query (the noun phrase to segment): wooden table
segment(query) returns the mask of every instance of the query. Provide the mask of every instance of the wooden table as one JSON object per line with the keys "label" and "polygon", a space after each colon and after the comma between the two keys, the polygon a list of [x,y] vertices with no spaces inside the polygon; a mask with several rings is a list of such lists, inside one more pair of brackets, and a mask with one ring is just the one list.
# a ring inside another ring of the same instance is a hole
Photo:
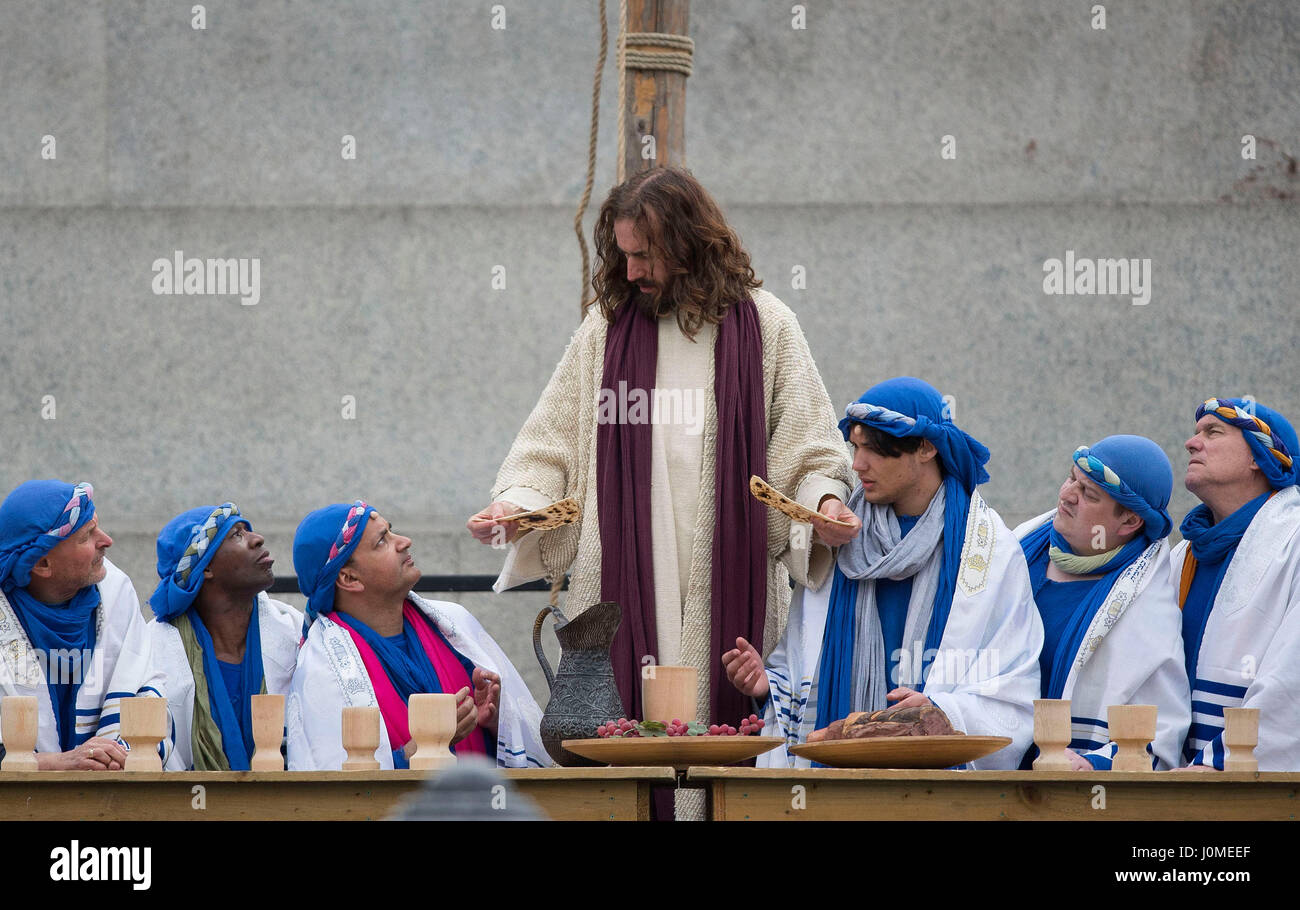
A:
{"label": "wooden table", "polygon": [[761,769],[737,767],[692,767],[686,773],[686,784],[709,788],[712,820],[1090,820],[1094,821],[1295,820],[1300,814],[1300,773],[1190,772],[1091,772],[809,769]]}
{"label": "wooden table", "polygon": [[[414,792],[426,776],[418,771],[377,772],[0,772],[0,820],[236,820],[255,821],[376,820],[384,818],[407,796]],[[650,786],[674,786],[675,774],[671,768],[601,768],[508,769],[502,772],[524,794],[532,800],[554,820],[649,820]]]}

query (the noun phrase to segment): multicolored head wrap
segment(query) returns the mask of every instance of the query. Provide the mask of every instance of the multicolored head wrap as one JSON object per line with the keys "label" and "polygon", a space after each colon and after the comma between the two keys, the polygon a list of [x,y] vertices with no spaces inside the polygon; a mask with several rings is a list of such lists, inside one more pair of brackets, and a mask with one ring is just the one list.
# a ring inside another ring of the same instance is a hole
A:
{"label": "multicolored head wrap", "polygon": [[30,582],[32,567],[48,552],[91,520],[95,513],[92,484],[82,482],[74,485],[58,480],[30,480],[16,487],[0,506],[0,589],[7,593],[16,588],[25,588]]}
{"label": "multicolored head wrap", "polygon": [[334,610],[334,581],[359,544],[373,510],[363,501],[358,500],[351,504],[335,504],[313,511],[302,520],[294,536],[293,559],[300,590],[308,600],[306,611],[308,622],[313,620],[320,614]]}
{"label": "multicolored head wrap", "polygon": [[1157,444],[1145,437],[1129,435],[1117,435],[1105,438],[1093,446],[1081,446],[1074,451],[1073,462],[1087,478],[1097,484],[1121,506],[1131,510],[1144,520],[1144,527],[1141,536],[1150,542],[1166,537],[1173,525],[1168,509],[1173,486],[1172,466],[1167,456]]}
{"label": "multicolored head wrap", "polygon": [[215,557],[226,537],[235,526],[241,524],[251,531],[251,526],[234,503],[226,502],[219,506],[203,506],[181,513],[164,527],[157,538],[157,570],[160,581],[149,600],[155,616],[160,620],[168,620],[185,613],[196,599],[204,581],[204,571]]}
{"label": "multicolored head wrap", "polygon": [[1274,489],[1284,489],[1300,482],[1300,468],[1294,460],[1300,456],[1300,446],[1295,429],[1279,412],[1254,402],[1239,398],[1210,398],[1197,408],[1196,418],[1198,422],[1208,413],[1241,430],[1257,464]]}
{"label": "multicolored head wrap", "polygon": [[838,423],[845,439],[849,440],[853,423],[874,427],[896,437],[922,436],[936,447],[940,461],[946,473],[958,479],[969,495],[977,485],[990,480],[984,466],[991,456],[986,447],[957,427],[953,422],[938,391],[928,383],[914,377],[897,377],[874,386],[846,408],[846,416]]}

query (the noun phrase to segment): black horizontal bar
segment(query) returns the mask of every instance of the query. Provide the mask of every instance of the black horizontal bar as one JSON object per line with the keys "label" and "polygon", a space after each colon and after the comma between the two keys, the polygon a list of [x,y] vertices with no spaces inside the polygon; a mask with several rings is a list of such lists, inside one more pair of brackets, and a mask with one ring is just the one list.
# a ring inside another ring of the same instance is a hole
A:
{"label": "black horizontal bar", "polygon": [[[413,589],[419,592],[490,592],[498,576],[494,575],[485,575],[461,574],[457,575],[423,575]],[[272,586],[268,589],[268,593],[300,593],[296,576],[276,576]],[[543,580],[538,580],[509,589],[510,592],[550,591],[550,583]],[[568,580],[566,576],[564,589],[568,589]]]}

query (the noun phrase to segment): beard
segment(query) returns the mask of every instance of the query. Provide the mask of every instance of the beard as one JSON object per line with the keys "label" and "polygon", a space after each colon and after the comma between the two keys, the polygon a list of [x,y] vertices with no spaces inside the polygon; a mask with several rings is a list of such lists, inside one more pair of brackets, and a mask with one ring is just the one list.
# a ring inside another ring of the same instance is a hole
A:
{"label": "beard", "polygon": [[649,293],[641,291],[637,286],[633,285],[634,292],[632,299],[633,303],[644,315],[656,319],[666,316],[674,312],[676,305],[668,296],[662,287],[657,287],[655,291]]}

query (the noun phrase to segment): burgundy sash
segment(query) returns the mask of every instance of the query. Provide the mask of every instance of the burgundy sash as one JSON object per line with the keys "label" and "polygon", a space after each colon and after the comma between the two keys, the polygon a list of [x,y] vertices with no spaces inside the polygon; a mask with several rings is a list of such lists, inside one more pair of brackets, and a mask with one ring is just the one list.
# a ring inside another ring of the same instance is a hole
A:
{"label": "burgundy sash", "polygon": [[[749,298],[732,307],[719,325],[715,349],[715,393],[717,416],[715,523],[711,566],[712,588],[710,640],[710,717],[697,720],[735,724],[750,713],[749,701],[727,681],[719,658],[742,636],[761,649],[766,610],[767,546],[767,511],[748,491],[750,475],[767,476],[767,434],[762,365],[762,341],[757,309]],[[614,422],[597,425],[598,512],[602,549],[601,600],[618,602],[623,618],[612,647],[613,668],[627,718],[640,718],[642,657],[657,654],[651,523],[651,423]],[[656,379],[658,323],[628,301],[607,330],[602,389],[644,389],[649,395]]]}

